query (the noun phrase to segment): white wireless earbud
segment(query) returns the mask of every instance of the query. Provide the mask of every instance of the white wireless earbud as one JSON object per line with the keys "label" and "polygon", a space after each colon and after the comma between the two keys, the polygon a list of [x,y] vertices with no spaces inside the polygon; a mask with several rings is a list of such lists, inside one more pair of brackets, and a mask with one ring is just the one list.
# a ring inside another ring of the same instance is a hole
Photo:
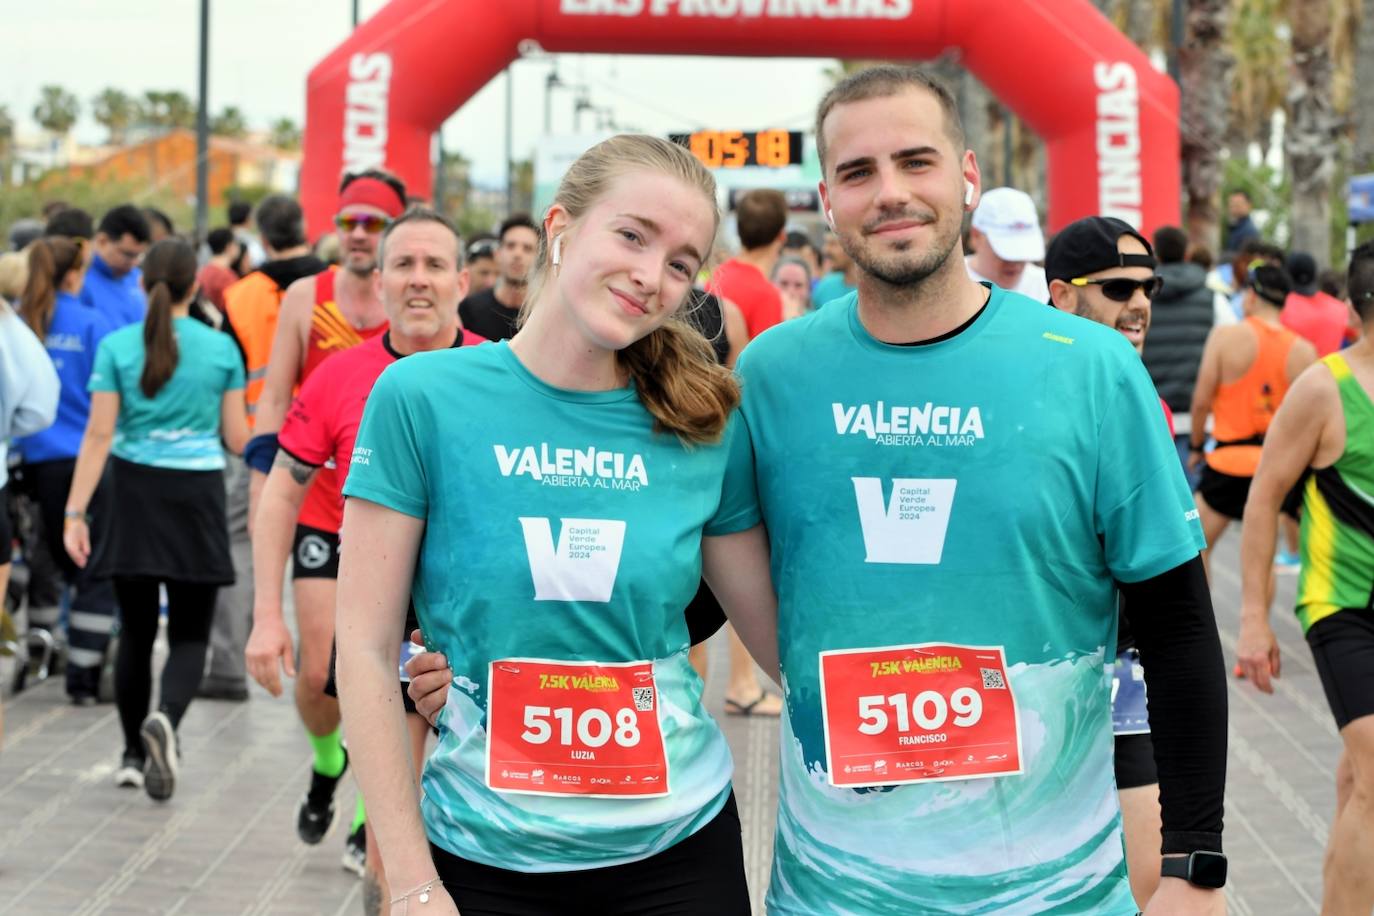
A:
{"label": "white wireless earbud", "polygon": [[971,206],[972,204],[975,189],[971,182],[965,180],[965,189],[964,202],[965,206]]}
{"label": "white wireless earbud", "polygon": [[551,261],[553,266],[559,266],[561,259],[561,234],[554,237],[552,245]]}
{"label": "white wireless earbud", "polygon": [[828,207],[824,211],[824,215],[827,223],[833,231],[835,228],[833,213]]}

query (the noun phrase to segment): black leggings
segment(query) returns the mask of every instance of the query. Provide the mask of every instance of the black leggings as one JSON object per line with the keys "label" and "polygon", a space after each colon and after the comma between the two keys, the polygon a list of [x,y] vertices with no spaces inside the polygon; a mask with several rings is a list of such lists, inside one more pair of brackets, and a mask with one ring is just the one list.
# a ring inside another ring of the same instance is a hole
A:
{"label": "black leggings", "polygon": [[[140,728],[149,711],[151,692],[151,661],[159,624],[159,579],[115,576],[115,587],[121,609],[122,623],[115,673],[116,698],[125,740],[125,753],[142,756]],[[169,654],[162,672],[159,710],[167,715],[174,729],[178,726],[200,683],[205,663],[209,633],[212,625],[217,585],[167,581]]]}
{"label": "black leggings", "polygon": [[750,903],[744,868],[739,818],[733,792],[719,814],[694,834],[650,858],[618,866],[568,872],[523,873],[466,861],[432,844],[431,851],[439,877],[463,916],[701,916],[750,916]]}

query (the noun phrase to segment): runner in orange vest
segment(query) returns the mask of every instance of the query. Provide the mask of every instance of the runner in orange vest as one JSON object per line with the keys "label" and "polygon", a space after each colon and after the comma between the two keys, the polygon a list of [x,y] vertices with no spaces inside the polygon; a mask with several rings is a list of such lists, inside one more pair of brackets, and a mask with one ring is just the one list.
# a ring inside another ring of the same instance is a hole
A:
{"label": "runner in orange vest", "polygon": [[[299,665],[294,691],[296,705],[315,752],[311,785],[297,812],[297,832],[304,843],[319,843],[335,819],[334,790],[348,763],[340,738],[338,701],[324,692],[333,640],[343,470],[326,463],[312,484],[298,517],[293,539],[282,538],[277,530],[255,532],[254,555],[257,564],[268,563],[275,588],[259,589],[254,596],[253,627],[245,653],[249,665],[294,655],[291,637],[284,620],[280,586],[288,556],[292,556],[292,586],[296,612]],[[294,283],[284,297],[256,414],[255,435],[244,456],[252,470],[253,508],[277,453],[277,437],[296,390],[329,355],[348,349],[383,332],[387,326],[385,308],[374,287],[378,245],[383,230],[406,209],[405,187],[388,173],[372,170],[343,178],[335,221],[343,253],[342,269],[324,271]],[[362,805],[358,799],[343,864],[360,875],[365,859]]]}
{"label": "runner in orange vest", "polygon": [[[1318,357],[1313,346],[1280,323],[1280,312],[1293,284],[1282,265],[1261,262],[1251,266],[1244,302],[1245,320],[1237,324],[1213,328],[1205,346],[1192,403],[1192,437],[1188,464],[1190,471],[1205,461],[1195,498],[1209,549],[1203,552],[1204,561],[1231,522],[1241,520],[1252,479],[1259,463],[1265,432],[1293,380]],[[1204,453],[1206,424],[1209,415],[1213,417],[1214,450]]]}

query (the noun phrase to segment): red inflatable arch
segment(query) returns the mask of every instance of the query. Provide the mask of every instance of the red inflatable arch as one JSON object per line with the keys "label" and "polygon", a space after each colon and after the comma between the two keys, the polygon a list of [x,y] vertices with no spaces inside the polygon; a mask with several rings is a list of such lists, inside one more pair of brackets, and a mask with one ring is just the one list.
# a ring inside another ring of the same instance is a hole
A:
{"label": "red inflatable arch", "polygon": [[[447,117],[518,56],[519,44],[530,39],[551,52],[761,56],[808,56],[908,60],[932,58],[949,48],[959,48],[965,65],[1040,136],[1047,148],[1050,232],[1086,214],[1116,215],[1147,231],[1180,221],[1178,87],[1086,0],[393,0],[311,71],[308,82],[302,196],[312,237],[325,231],[335,206],[337,182],[344,170],[383,166],[401,176],[416,196],[429,196],[431,137]],[[797,100],[778,87],[779,110],[795,111]]]}

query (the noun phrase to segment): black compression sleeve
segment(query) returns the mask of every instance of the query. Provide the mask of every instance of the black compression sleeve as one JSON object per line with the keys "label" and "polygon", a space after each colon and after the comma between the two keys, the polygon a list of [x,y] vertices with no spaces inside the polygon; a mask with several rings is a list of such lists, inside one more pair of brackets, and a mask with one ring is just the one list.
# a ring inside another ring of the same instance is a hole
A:
{"label": "black compression sleeve", "polygon": [[1227,751],[1227,690],[1224,663],[1205,571],[1200,556],[1144,582],[1120,585],[1146,679],[1150,727],[1159,778],[1164,855],[1204,850],[1222,852],[1221,840]]}

